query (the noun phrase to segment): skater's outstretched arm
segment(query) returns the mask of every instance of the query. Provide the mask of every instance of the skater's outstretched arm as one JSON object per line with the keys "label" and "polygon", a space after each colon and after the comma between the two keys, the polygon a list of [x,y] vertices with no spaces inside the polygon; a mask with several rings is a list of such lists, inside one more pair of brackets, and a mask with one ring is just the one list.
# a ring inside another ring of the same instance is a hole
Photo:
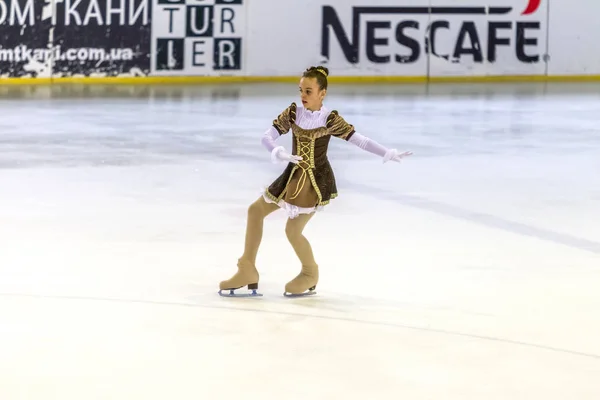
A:
{"label": "skater's outstretched arm", "polygon": [[383,158],[384,163],[391,160],[398,162],[400,162],[402,158],[412,155],[412,152],[407,151],[407,152],[400,153],[395,149],[388,149],[375,141],[355,131],[354,126],[346,122],[343,117],[340,116],[337,111],[332,111],[327,120],[327,127],[333,136],[347,141],[368,152],[378,155]]}
{"label": "skater's outstretched arm", "polygon": [[374,154],[378,155],[383,158],[384,163],[391,160],[393,161],[400,162],[402,158],[412,155],[413,153],[409,151],[400,153],[395,149],[389,149],[385,147],[373,140],[357,132],[355,132],[348,138],[348,142],[353,144],[362,149]]}

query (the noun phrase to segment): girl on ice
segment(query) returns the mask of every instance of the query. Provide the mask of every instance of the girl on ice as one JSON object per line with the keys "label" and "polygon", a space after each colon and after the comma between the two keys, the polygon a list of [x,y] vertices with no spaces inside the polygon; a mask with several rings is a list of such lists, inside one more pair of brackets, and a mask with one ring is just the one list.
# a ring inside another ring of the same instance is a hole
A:
{"label": "girl on ice", "polygon": [[[323,66],[309,68],[303,73],[299,85],[302,106],[293,103],[282,111],[262,137],[261,143],[270,153],[272,162],[288,162],[287,166],[281,174],[248,209],[244,254],[238,260],[238,270],[233,277],[220,283],[220,291],[229,290],[228,296],[240,296],[233,291],[246,286],[253,292],[249,295],[257,295],[259,276],[255,263],[263,232],[263,220],[270,214],[279,209],[284,209],[288,216],[285,233],[301,264],[301,272],[293,279],[286,284],[284,295],[293,296],[313,294],[319,279],[319,268],[315,260],[310,243],[303,234],[304,229],[315,213],[338,195],[334,174],[327,157],[328,145],[331,137],[345,140],[367,151],[382,157],[384,162],[392,160],[398,162],[413,153],[409,152],[400,153],[395,149],[387,149],[371,139],[360,134],[336,112],[328,109],[322,104],[327,93],[329,70]],[[283,147],[276,144],[277,138],[291,130],[293,137],[292,152],[288,153]]]}

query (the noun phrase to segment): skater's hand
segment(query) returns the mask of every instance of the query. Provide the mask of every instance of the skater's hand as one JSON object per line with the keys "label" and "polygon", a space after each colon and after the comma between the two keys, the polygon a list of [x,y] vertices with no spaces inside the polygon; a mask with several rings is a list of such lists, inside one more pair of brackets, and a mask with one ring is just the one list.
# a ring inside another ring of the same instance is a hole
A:
{"label": "skater's hand", "polygon": [[403,158],[410,156],[413,154],[411,151],[407,151],[400,153],[395,149],[390,149],[385,155],[383,161],[384,163],[391,160],[397,162],[401,162]]}
{"label": "skater's hand", "polygon": [[392,157],[392,161],[401,162],[402,159],[409,156],[413,154],[411,151],[405,151],[407,152],[399,153],[395,154],[393,158]]}
{"label": "skater's hand", "polygon": [[297,164],[298,162],[303,160],[304,159],[300,156],[288,154],[282,146],[278,146],[280,147],[275,148],[272,153],[272,160],[274,163],[279,162],[291,162]]}
{"label": "skater's hand", "polygon": [[280,158],[284,161],[291,162],[295,164],[296,164],[303,160],[303,157],[295,155],[292,155],[284,152],[283,154],[280,154]]}

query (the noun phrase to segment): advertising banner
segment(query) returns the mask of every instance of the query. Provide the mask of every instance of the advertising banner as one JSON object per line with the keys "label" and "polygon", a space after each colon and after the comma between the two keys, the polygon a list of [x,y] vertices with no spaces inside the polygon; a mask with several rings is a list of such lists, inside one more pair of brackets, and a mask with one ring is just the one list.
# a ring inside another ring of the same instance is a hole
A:
{"label": "advertising banner", "polygon": [[55,57],[54,64],[54,77],[77,76],[126,76],[147,75],[150,71],[151,0],[67,0],[55,3],[52,18],[53,32],[52,43]]}
{"label": "advertising banner", "polygon": [[429,75],[434,76],[541,75],[546,74],[547,26],[548,0],[544,0],[542,5],[540,0],[432,0],[431,18],[426,35],[426,41],[429,45]]}
{"label": "advertising banner", "polygon": [[397,6],[398,2],[389,2],[390,5],[367,1],[320,6],[321,15],[320,46],[321,55],[331,67],[345,71],[354,70],[353,75],[381,75],[426,76],[428,59],[424,39],[429,19],[428,2],[424,0],[403,2],[410,5]]}
{"label": "advertising banner", "polygon": [[243,38],[246,28],[245,5],[243,0],[154,0],[152,43],[152,75],[181,75],[185,76],[200,75],[240,75],[245,72],[244,57],[244,43]]}
{"label": "advertising banner", "polygon": [[398,76],[509,75],[544,74],[546,70],[547,0],[542,8],[540,0],[511,0],[492,3],[496,0],[432,0],[428,1],[407,1],[400,5],[383,5],[379,2],[353,2],[334,6],[322,4],[321,54],[329,64],[338,68],[353,68],[358,74],[369,75],[385,74]]}
{"label": "advertising banner", "polygon": [[37,78],[85,76],[127,76],[146,75],[150,72],[151,0],[66,0],[62,1],[46,0],[0,0],[0,73],[3,78],[26,77]]}
{"label": "advertising banner", "polygon": [[120,77],[149,76],[169,77],[186,76],[297,76],[310,65],[326,65],[333,76],[360,77],[402,77],[419,79],[429,77],[541,76],[554,75],[600,74],[600,55],[592,51],[598,30],[594,12],[600,5],[586,0],[548,4],[550,0],[375,0],[306,0],[295,2],[275,0],[165,0],[0,0],[0,78]]}
{"label": "advertising banner", "polygon": [[0,77],[5,78],[47,78],[51,76],[52,62],[52,51],[48,47],[51,28],[51,19],[52,11],[50,5],[44,5],[43,1],[37,0],[0,0]]}

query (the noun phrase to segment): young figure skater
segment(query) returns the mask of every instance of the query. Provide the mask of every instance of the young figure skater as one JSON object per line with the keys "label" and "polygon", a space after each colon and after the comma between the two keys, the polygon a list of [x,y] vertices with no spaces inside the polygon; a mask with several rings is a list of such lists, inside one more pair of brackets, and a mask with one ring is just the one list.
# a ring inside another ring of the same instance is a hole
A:
{"label": "young figure skater", "polygon": [[[286,210],[288,217],[285,232],[290,243],[301,263],[301,272],[292,280],[286,284],[284,295],[289,296],[313,294],[319,279],[319,271],[309,242],[303,235],[303,230],[315,213],[338,195],[335,178],[327,156],[328,145],[331,137],[342,139],[383,158],[384,163],[391,160],[399,162],[412,152],[399,153],[396,149],[387,149],[371,139],[360,134],[335,111],[331,111],[323,105],[328,86],[327,78],[329,72],[326,67],[309,67],[303,74],[299,86],[302,105],[291,104],[274,120],[272,126],[263,134],[261,142],[270,153],[272,162],[288,162],[283,172],[248,209],[244,254],[238,259],[238,270],[233,277],[220,283],[220,292],[227,289],[231,292],[225,296],[240,296],[233,291],[246,285],[252,291],[252,295],[257,295],[259,276],[255,263],[263,232],[263,222],[266,216],[279,209]],[[281,146],[277,146],[276,141],[279,136],[287,133],[291,129],[293,136],[293,142],[291,155]]]}

